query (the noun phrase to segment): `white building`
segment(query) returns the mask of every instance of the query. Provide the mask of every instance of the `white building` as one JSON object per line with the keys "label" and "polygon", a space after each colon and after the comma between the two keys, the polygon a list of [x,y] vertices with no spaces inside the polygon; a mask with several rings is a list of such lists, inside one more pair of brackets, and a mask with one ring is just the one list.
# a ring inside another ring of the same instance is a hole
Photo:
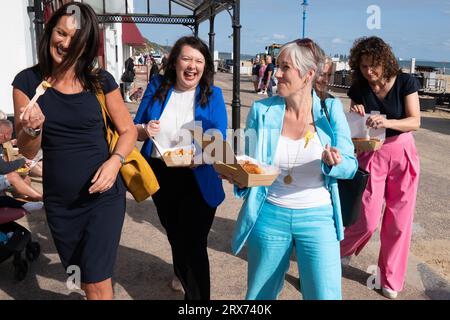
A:
{"label": "white building", "polygon": [[[0,38],[2,45],[0,52],[0,87],[3,88],[0,92],[0,109],[9,115],[14,113],[11,84],[16,74],[25,68],[30,67],[37,63],[36,44],[36,36],[34,24],[34,12],[28,12],[28,7],[33,6],[34,0],[15,0],[13,1],[0,1],[0,26],[2,31]],[[132,53],[132,47],[128,44],[123,45],[124,38],[122,32],[123,27],[121,23],[115,24],[106,24],[102,26],[103,32],[102,42],[103,46],[100,50],[99,55],[99,60],[100,64],[113,75],[117,83],[120,83],[120,78],[123,72],[123,63]],[[114,13],[125,14],[125,6],[123,0],[107,0],[106,5],[107,13]],[[90,4],[98,14],[103,12],[103,0],[84,0],[83,2]],[[133,13],[134,9],[133,0],[128,0],[128,13]],[[56,3],[61,1],[53,1]]]}
{"label": "white building", "polygon": [[0,70],[3,70],[0,74],[0,86],[3,90],[0,90],[0,110],[10,115],[14,112],[12,97],[12,88],[11,84],[16,74],[20,71],[36,63],[35,33],[33,19],[33,14],[27,14],[28,0],[17,0],[15,1],[0,1],[0,23],[1,33],[0,40],[2,44],[0,51]]}

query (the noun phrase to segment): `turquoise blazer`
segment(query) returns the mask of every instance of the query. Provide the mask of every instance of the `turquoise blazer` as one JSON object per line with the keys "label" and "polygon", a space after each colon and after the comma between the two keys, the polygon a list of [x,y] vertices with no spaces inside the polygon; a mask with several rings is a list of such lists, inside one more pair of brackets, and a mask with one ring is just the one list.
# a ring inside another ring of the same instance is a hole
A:
{"label": "turquoise blazer", "polygon": [[[343,227],[337,179],[352,179],[358,169],[358,163],[354,153],[354,146],[351,139],[350,130],[343,109],[341,101],[336,98],[330,98],[325,100],[330,117],[330,123],[321,107],[320,99],[313,90],[313,118],[317,133],[322,145],[328,145],[336,147],[341,153],[342,161],[339,165],[331,167],[322,162],[322,171],[325,177],[325,187],[330,191],[333,208],[333,213],[339,242],[343,238]],[[248,115],[246,127],[246,131],[251,130],[256,130],[256,143],[246,145],[246,154],[264,163],[273,164],[278,141],[282,130],[286,104],[284,98],[279,96],[274,96],[254,103]],[[268,193],[268,187],[260,186],[241,189],[235,187],[235,195],[240,198],[245,198],[236,223],[232,239],[232,250],[235,255],[242,249],[257,219]]]}

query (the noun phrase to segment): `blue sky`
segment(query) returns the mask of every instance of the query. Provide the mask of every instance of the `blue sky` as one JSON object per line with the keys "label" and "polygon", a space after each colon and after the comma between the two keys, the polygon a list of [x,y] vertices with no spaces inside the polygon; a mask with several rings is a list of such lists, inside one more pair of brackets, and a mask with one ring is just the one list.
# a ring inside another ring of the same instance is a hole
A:
{"label": "blue sky", "polygon": [[[398,58],[409,59],[413,57],[418,59],[438,61],[450,61],[450,0],[308,0],[306,36],[316,40],[328,54],[347,54],[354,40],[359,37],[373,35],[381,37],[391,45]],[[264,51],[264,47],[272,43],[284,43],[300,37],[302,32],[302,0],[241,0],[241,53],[252,54]],[[189,28],[182,26],[138,24],[138,26],[144,36],[150,40],[162,44],[172,44],[181,36],[192,33]],[[216,50],[232,52],[232,39],[228,37],[232,34],[231,19],[227,12],[222,12],[216,19],[215,27],[216,37]],[[380,9],[381,29],[368,29],[367,22],[371,15],[367,10],[370,5],[377,5]],[[151,0],[151,13],[168,13],[167,0]],[[209,21],[200,24],[199,34],[202,39],[208,41]],[[146,1],[134,0],[136,13],[146,11]],[[191,13],[180,6],[172,5],[173,14],[186,14]]]}

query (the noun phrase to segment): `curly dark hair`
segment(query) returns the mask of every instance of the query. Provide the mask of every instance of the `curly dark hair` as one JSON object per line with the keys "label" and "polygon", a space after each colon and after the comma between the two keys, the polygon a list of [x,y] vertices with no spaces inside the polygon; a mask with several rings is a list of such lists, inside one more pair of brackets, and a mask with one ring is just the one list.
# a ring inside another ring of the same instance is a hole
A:
{"label": "curly dark hair", "polygon": [[200,104],[203,108],[207,103],[208,99],[212,92],[213,79],[214,75],[214,63],[207,45],[200,39],[194,36],[186,36],[179,39],[172,48],[166,63],[164,71],[164,75],[160,86],[155,93],[154,99],[159,99],[163,104],[170,88],[175,85],[177,79],[176,68],[176,63],[178,58],[181,53],[183,46],[187,45],[199,51],[205,57],[205,67],[199,83],[200,89]]}
{"label": "curly dark hair", "polygon": [[396,58],[392,51],[391,47],[379,37],[371,36],[373,37],[362,37],[355,40],[353,46],[350,51],[349,65],[353,73],[353,83],[363,81],[367,81],[360,70],[360,65],[362,56],[368,56],[373,58],[373,64],[376,66],[382,66],[383,73],[382,78],[389,79],[395,76],[400,72],[400,68]]}

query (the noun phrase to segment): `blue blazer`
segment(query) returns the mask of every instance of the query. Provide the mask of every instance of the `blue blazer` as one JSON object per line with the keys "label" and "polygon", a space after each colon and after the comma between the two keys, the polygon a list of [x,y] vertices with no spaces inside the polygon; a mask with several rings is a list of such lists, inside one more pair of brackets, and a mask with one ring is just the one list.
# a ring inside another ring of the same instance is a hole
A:
{"label": "blue blazer", "polygon": [[[323,146],[327,144],[338,148],[342,157],[342,161],[339,165],[331,167],[322,162],[322,171],[325,177],[325,187],[330,191],[333,208],[333,213],[339,241],[343,239],[343,228],[337,180],[335,179],[351,179],[357,171],[358,164],[354,154],[354,146],[351,140],[350,130],[340,100],[336,98],[325,100],[330,116],[331,125],[321,107],[320,99],[313,90],[313,117],[318,136]],[[258,160],[268,164],[273,164],[278,141],[281,134],[285,112],[285,101],[283,97],[275,96],[254,103],[248,115],[246,129],[256,130],[257,141],[252,145],[246,145],[246,154]],[[235,255],[241,250],[249,235],[257,219],[268,193],[268,187],[261,186],[241,189],[235,187],[235,196],[245,198],[237,220],[232,239],[232,250]]]}
{"label": "blue blazer", "polygon": [[[200,89],[198,86],[196,92],[195,117],[195,121],[201,121],[204,132],[210,129],[218,129],[222,134],[224,139],[226,139],[227,120],[227,113],[221,89],[213,85],[212,92],[207,103],[203,108],[200,104]],[[155,93],[162,81],[162,76],[158,75],[152,77],[147,87],[134,120],[134,124],[146,123],[152,120],[159,120],[173,91],[173,86],[168,92],[166,99],[163,104],[159,99],[153,99]],[[225,196],[221,180],[218,176],[213,167],[205,164],[194,168],[193,172],[202,194],[209,206],[216,207],[224,200]],[[153,146],[151,140],[147,139],[144,143],[141,150],[142,155],[148,160],[150,158]]]}

